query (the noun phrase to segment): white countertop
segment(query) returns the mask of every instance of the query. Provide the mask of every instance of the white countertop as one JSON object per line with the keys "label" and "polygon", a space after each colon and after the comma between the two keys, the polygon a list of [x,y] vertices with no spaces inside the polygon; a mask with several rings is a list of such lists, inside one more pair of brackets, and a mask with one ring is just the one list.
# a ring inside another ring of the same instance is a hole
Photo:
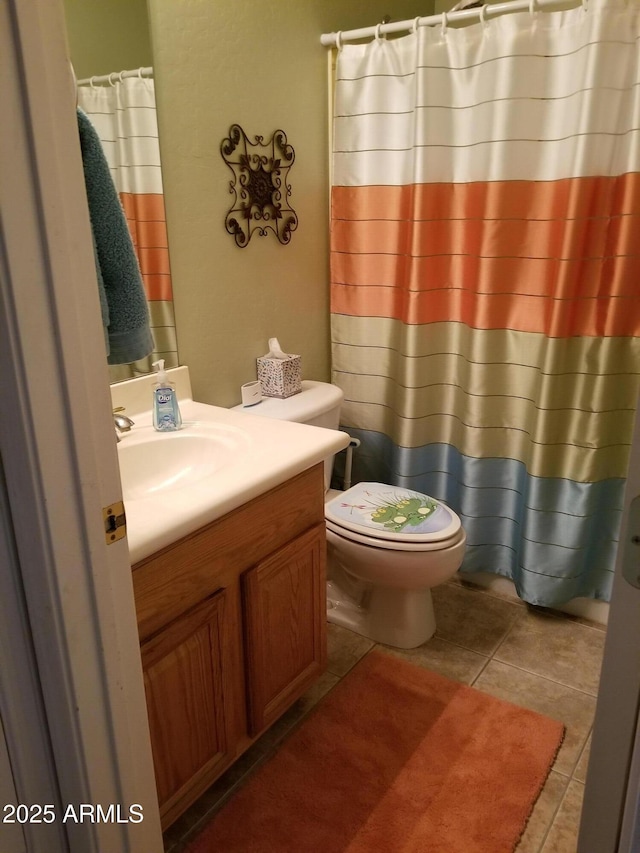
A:
{"label": "white countertop", "polygon": [[[131,562],[134,564],[286,481],[346,447],[350,437],[343,432],[262,417],[247,410],[231,410],[196,402],[180,393],[191,392],[187,382],[176,382],[184,430],[197,431],[197,424],[218,424],[223,429],[230,428],[242,430],[242,441],[238,449],[231,452],[228,463],[211,475],[183,487],[157,492],[153,495],[124,500],[127,520],[127,533]],[[122,434],[118,449],[151,439],[162,441],[166,437],[156,434],[151,424],[151,410],[143,411],[141,406],[150,399],[153,378],[138,379],[112,386],[113,406],[125,405],[126,413],[136,422],[130,433]]]}

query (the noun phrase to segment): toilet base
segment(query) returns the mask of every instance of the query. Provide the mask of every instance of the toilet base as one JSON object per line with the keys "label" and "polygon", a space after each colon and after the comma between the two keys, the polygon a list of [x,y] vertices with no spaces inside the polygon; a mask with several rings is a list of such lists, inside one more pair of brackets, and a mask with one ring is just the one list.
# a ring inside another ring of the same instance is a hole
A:
{"label": "toilet base", "polygon": [[430,589],[408,590],[362,584],[359,589],[346,591],[334,580],[328,580],[327,585],[327,618],[330,623],[344,627],[376,642],[402,649],[412,649],[421,645],[433,636],[436,626]]}

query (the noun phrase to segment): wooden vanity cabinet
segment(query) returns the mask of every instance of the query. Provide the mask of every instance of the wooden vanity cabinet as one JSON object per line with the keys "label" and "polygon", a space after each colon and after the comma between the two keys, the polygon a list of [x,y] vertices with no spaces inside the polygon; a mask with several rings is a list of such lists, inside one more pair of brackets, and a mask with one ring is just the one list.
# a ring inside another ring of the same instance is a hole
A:
{"label": "wooden vanity cabinet", "polygon": [[248,733],[253,737],[272,724],[320,674],[326,665],[325,637],[326,599],[324,556],[326,544],[324,520],[242,575],[242,597],[244,614],[245,660],[248,689]]}
{"label": "wooden vanity cabinet", "polygon": [[159,803],[166,807],[181,800],[198,777],[208,778],[217,768],[227,763],[229,740],[223,694],[222,622],[224,611],[224,590],[216,594],[177,619],[141,646],[144,679]]}
{"label": "wooden vanity cabinet", "polygon": [[164,830],[317,679],[326,666],[326,624],[324,482],[323,465],[318,465],[134,566],[133,579],[157,788]]}

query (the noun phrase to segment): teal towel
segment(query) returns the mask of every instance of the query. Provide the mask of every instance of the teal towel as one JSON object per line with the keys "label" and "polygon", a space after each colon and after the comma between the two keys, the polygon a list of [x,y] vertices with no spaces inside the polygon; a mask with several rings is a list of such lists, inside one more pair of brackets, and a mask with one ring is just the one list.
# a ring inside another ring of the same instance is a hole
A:
{"label": "teal towel", "polygon": [[138,262],[124,214],[99,137],[86,114],[78,108],[77,116],[87,197],[93,237],[100,302],[109,364],[129,363],[148,356],[155,348],[149,325],[149,313]]}

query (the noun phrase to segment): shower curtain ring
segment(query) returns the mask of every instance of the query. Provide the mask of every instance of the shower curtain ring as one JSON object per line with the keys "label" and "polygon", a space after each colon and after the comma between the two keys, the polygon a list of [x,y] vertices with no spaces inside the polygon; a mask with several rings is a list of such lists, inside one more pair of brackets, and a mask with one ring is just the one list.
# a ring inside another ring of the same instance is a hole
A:
{"label": "shower curtain ring", "polygon": [[441,32],[441,36],[445,37],[448,26],[448,16],[446,12],[443,12],[442,15]]}
{"label": "shower curtain ring", "polygon": [[532,17],[536,12],[538,10],[536,9],[537,3],[538,0],[530,0],[529,5],[529,12]]}
{"label": "shower curtain ring", "polygon": [[418,31],[420,25],[419,23],[421,19],[421,17],[419,16],[415,18],[413,23],[412,30],[414,34]]}
{"label": "shower curtain ring", "polygon": [[381,32],[380,32],[382,24],[378,23],[376,26],[375,31],[375,38],[378,42],[381,38]]}
{"label": "shower curtain ring", "polygon": [[123,78],[124,70],[118,74],[119,81],[122,85],[123,81]]}
{"label": "shower curtain ring", "polygon": [[115,86],[115,84],[112,79],[113,76],[117,76],[117,72],[113,72],[108,75],[108,80],[109,84],[113,87]]}
{"label": "shower curtain ring", "polygon": [[479,14],[481,24],[486,28],[487,24],[486,19],[486,12],[488,4],[484,4],[480,9]]}
{"label": "shower curtain ring", "polygon": [[336,34],[335,41],[336,47],[339,52],[342,48],[342,31],[338,31]]}
{"label": "shower curtain ring", "polygon": [[582,0],[582,7],[584,12],[587,12],[588,10],[588,0]]}

